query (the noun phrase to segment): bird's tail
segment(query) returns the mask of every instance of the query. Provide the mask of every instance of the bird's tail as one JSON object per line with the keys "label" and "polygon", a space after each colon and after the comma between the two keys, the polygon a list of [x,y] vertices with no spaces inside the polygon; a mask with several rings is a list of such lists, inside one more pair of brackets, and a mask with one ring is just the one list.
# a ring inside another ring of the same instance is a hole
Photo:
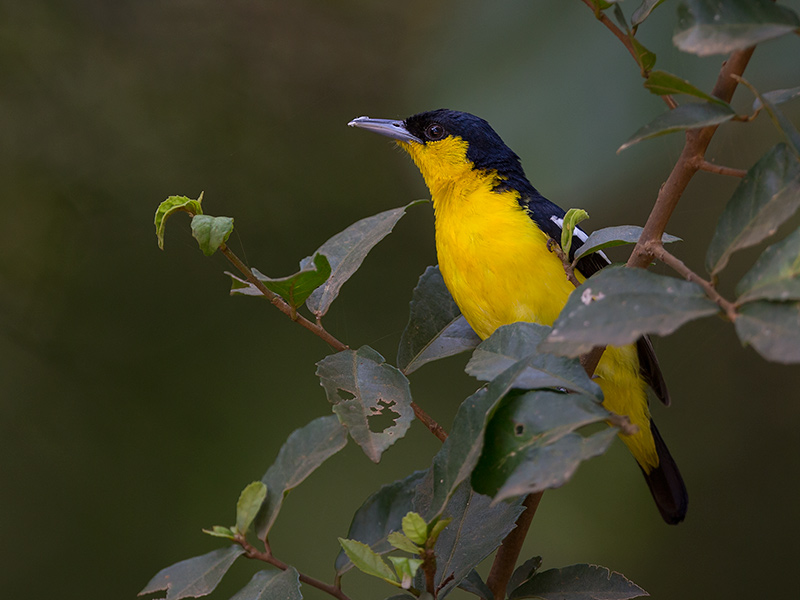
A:
{"label": "bird's tail", "polygon": [[688,501],[688,495],[687,490],[677,466],[657,428],[651,418],[650,426],[660,464],[648,472],[642,469],[649,488],[663,519],[669,524],[677,524],[684,520],[687,511]]}

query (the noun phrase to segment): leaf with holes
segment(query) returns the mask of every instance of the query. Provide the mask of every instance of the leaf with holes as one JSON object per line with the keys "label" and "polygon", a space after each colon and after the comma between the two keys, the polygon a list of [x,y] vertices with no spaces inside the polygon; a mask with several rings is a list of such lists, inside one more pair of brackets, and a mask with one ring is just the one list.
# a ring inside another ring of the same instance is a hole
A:
{"label": "leaf with holes", "polygon": [[[367,345],[357,351],[346,350],[327,357],[318,363],[317,374],[336,415],[347,428],[351,436],[371,460],[378,462],[383,452],[406,434],[413,417],[412,401],[408,379],[396,368],[386,363],[381,355]],[[394,413],[391,424],[379,431],[373,431],[371,424],[387,413]]]}
{"label": "leaf with holes", "polygon": [[294,567],[289,566],[286,570],[263,570],[256,573],[251,579],[249,583],[229,600],[270,600],[274,599],[289,600],[303,600],[300,588],[299,574]]}
{"label": "leaf with holes", "polygon": [[768,0],[688,0],[678,5],[678,24],[672,41],[680,50],[702,56],[707,56],[715,54],[726,54],[752,46],[767,40],[788,34],[800,27],[800,21],[793,11]]}
{"label": "leaf with holes", "polygon": [[304,480],[326,460],[344,448],[347,442],[347,435],[345,427],[341,425],[334,415],[318,418],[292,433],[282,447],[274,463],[268,468],[262,480],[268,491],[266,499],[256,519],[255,529],[259,538],[265,539],[276,519],[286,495]]}
{"label": "leaf with holes", "polygon": [[[595,231],[590,234],[585,242],[576,250],[573,262],[575,265],[582,256],[608,248],[628,244],[633,244],[637,243],[643,229],[641,226],[617,226],[600,229]],[[669,243],[683,241],[678,237],[665,233],[662,236],[662,243]]]}
{"label": "leaf with holes", "polygon": [[539,346],[540,350],[566,356],[577,357],[597,346],[608,345],[621,346],[633,343],[645,334],[667,335],[689,321],[717,313],[719,309],[715,303],[707,298],[699,285],[675,278],[655,274],[642,269],[611,266],[601,270],[572,292],[548,336]]}
{"label": "leaf with holes", "polygon": [[437,266],[431,266],[425,270],[413,292],[408,323],[402,334],[398,350],[397,365],[405,374],[409,374],[426,363],[472,349],[480,343],[480,339],[465,320],[447,288]]}
{"label": "leaf with holes", "polygon": [[650,595],[621,574],[597,565],[579,564],[557,569],[552,569],[536,574],[529,580],[523,583],[509,594],[509,600],[520,600],[526,598],[535,598],[543,600],[623,600]]}
{"label": "leaf with holes", "polygon": [[738,310],[738,316],[735,322],[736,332],[743,343],[750,345],[767,360],[778,363],[789,364],[800,363],[800,302],[773,302],[761,300],[742,305]]}
{"label": "leaf with holes", "polygon": [[509,394],[492,418],[486,431],[484,450],[472,475],[472,486],[477,491],[494,497],[494,502],[562,486],[568,480],[582,461],[605,452],[616,434],[616,429],[608,428],[585,438],[576,432],[579,428],[604,421],[610,415],[602,406],[592,399],[580,394],[567,394],[544,390],[538,390],[532,392]]}
{"label": "leaf with holes", "polygon": [[714,276],[724,268],[735,251],[755,245],[775,233],[778,227],[795,213],[800,205],[800,162],[786,145],[781,143],[769,150],[747,173],[734,192],[719,219],[706,256],[706,269]]}
{"label": "leaf with holes", "polygon": [[211,593],[216,587],[235,560],[245,552],[240,545],[232,545],[226,548],[219,549],[206,554],[182,561],[163,569],[155,575],[138,595],[140,596],[166,590],[166,600],[179,600],[185,598],[205,596]]}
{"label": "leaf with holes", "polygon": [[753,266],[738,283],[736,289],[738,304],[758,300],[788,301],[795,300],[800,300],[800,228],[783,240],[769,247],[764,251]]}

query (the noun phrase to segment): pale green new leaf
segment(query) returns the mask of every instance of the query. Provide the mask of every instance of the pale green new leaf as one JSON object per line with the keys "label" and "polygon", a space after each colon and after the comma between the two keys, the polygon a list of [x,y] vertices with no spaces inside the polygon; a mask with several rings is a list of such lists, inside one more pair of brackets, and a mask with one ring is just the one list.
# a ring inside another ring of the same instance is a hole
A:
{"label": "pale green new leaf", "polygon": [[417,513],[411,511],[402,518],[402,525],[403,533],[414,543],[420,545],[424,545],[428,536],[428,526],[424,519]]}
{"label": "pale green new leaf", "polygon": [[423,550],[421,548],[405,535],[398,531],[394,531],[387,536],[387,540],[394,548],[414,554],[418,554]]}
{"label": "pale green new leaf", "polygon": [[233,218],[227,217],[217,217],[199,214],[193,217],[191,223],[192,236],[196,239],[203,253],[207,256],[213,255],[220,246],[226,242],[233,230],[234,224]]}
{"label": "pale green new leaf", "polygon": [[338,538],[340,544],[353,565],[366,574],[380,578],[391,583],[397,584],[400,581],[395,573],[383,559],[380,555],[376,553],[367,545],[355,540],[350,540],[342,538]]}
{"label": "pale green new leaf", "polygon": [[563,252],[567,255],[569,255],[571,247],[573,235],[576,226],[581,222],[589,218],[589,214],[584,209],[571,208],[566,213],[563,220],[561,239],[561,245]]}
{"label": "pale green new leaf", "polygon": [[202,191],[197,200],[182,196],[170,196],[166,200],[159,204],[155,214],[154,223],[158,240],[159,248],[163,250],[166,221],[173,214],[181,211],[186,212],[193,216],[203,214],[201,203],[203,198]]}
{"label": "pale green new leaf", "polygon": [[224,575],[239,556],[246,552],[240,545],[232,545],[226,548],[218,549],[204,555],[184,560],[159,571],[138,595],[140,596],[166,590],[166,600],[180,600],[184,598],[193,598],[208,595],[214,590]]}
{"label": "pale green new leaf", "polygon": [[256,517],[267,495],[267,486],[261,481],[256,481],[248,485],[241,493],[237,503],[236,524],[236,530],[241,534],[245,534]]}

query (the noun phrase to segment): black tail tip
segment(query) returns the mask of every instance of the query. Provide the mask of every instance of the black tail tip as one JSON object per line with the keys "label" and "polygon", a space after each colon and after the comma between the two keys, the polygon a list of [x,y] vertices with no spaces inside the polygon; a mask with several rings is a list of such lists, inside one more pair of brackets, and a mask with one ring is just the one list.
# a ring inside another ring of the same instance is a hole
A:
{"label": "black tail tip", "polygon": [[686,487],[676,464],[654,424],[651,419],[651,427],[659,460],[659,466],[648,473],[644,473],[648,486],[664,521],[669,524],[678,524],[684,520],[687,512],[688,504],[688,493]]}

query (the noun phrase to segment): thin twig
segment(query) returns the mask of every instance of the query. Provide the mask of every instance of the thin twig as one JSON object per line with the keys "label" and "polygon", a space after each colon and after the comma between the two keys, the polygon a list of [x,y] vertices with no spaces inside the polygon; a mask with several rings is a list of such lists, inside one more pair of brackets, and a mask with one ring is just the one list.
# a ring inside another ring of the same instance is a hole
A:
{"label": "thin twig", "polygon": [[[242,534],[237,534],[234,540],[241,545],[245,552],[245,556],[248,558],[259,560],[274,566],[282,570],[286,570],[291,566],[274,557],[269,546],[265,544],[266,551],[260,551],[250,544]],[[351,600],[339,587],[325,583],[298,571],[299,579],[302,582],[318,589],[340,600]]]}
{"label": "thin twig", "polygon": [[711,163],[704,159],[700,159],[698,165],[700,170],[723,175],[741,178],[745,176],[747,172],[746,170],[718,165]]}

